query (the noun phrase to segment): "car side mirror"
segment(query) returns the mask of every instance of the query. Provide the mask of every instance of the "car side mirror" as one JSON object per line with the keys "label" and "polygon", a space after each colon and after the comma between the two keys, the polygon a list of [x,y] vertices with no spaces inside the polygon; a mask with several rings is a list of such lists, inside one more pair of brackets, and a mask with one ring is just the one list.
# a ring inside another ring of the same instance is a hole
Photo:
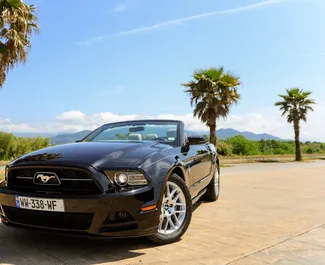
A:
{"label": "car side mirror", "polygon": [[186,132],[184,135],[184,140],[181,150],[182,153],[187,153],[189,150],[189,142]]}
{"label": "car side mirror", "polygon": [[203,144],[207,143],[207,141],[205,137],[203,136],[191,136],[189,137],[188,138],[188,145],[196,145]]}

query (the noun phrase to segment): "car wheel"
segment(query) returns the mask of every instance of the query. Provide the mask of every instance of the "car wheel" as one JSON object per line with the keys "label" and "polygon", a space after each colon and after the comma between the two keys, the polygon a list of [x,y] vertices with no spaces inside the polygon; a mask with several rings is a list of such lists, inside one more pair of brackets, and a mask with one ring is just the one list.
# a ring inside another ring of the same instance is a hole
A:
{"label": "car wheel", "polygon": [[209,201],[214,201],[218,200],[220,192],[220,169],[218,165],[217,165],[214,172],[214,176],[208,186],[207,192],[205,194]]}
{"label": "car wheel", "polygon": [[172,174],[168,181],[167,181],[162,200],[160,220],[158,230],[155,234],[149,237],[150,240],[156,243],[161,244],[167,244],[172,243],[178,241],[181,237],[187,230],[191,220],[192,214],[192,202],[189,190],[184,181],[177,174]]}

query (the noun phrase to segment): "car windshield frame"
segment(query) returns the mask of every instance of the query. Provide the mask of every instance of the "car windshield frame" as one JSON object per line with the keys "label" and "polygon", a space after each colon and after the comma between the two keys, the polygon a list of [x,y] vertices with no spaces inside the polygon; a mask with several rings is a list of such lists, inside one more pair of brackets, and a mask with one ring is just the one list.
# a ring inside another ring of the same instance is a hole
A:
{"label": "car windshield frame", "polygon": [[105,124],[96,129],[88,134],[87,136],[83,138],[80,142],[126,142],[124,143],[133,142],[131,143],[137,142],[141,143],[151,141],[149,140],[124,140],[120,139],[104,141],[91,141],[94,139],[103,132],[108,129],[110,129],[127,126],[135,126],[158,125],[175,125],[176,127],[176,139],[173,141],[167,141],[153,140],[153,141],[174,146],[179,146],[180,144],[180,131],[181,129],[180,122],[176,120],[138,120],[134,121],[127,121],[112,123]]}

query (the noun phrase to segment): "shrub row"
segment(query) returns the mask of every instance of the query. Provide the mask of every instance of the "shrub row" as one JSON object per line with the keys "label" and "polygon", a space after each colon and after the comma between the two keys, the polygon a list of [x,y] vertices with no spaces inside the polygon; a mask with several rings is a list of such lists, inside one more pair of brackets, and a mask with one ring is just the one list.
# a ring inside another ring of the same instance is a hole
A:
{"label": "shrub row", "polygon": [[9,160],[14,159],[24,154],[49,146],[50,140],[49,138],[37,137],[30,138],[28,137],[17,137],[12,134],[3,132],[0,132],[0,160]]}
{"label": "shrub row", "polygon": [[[224,156],[235,155],[241,155],[245,156],[254,155],[274,155],[295,154],[295,141],[285,141],[267,140],[253,141],[249,140],[242,136],[235,136],[224,140],[218,140],[217,145],[217,149],[219,154]],[[310,154],[320,154],[325,153],[325,144],[318,142],[306,142],[301,144],[301,148],[303,153]]]}

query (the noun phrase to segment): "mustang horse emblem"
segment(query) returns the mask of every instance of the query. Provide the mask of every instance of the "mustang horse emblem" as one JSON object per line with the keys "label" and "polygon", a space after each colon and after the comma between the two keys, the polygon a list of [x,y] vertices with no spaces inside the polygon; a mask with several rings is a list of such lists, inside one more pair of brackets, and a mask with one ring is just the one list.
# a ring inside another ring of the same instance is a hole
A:
{"label": "mustang horse emblem", "polygon": [[55,178],[57,177],[53,175],[53,176],[46,175],[42,174],[38,174],[36,178],[36,179],[40,179],[42,183],[46,184],[44,183],[46,183],[51,179]]}

